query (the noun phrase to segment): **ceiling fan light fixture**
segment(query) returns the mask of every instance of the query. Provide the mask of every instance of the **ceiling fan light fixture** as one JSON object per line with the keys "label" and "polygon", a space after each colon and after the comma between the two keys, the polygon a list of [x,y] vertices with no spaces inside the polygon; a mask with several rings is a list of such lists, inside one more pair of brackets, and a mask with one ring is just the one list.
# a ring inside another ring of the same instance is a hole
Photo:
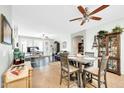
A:
{"label": "ceiling fan light fixture", "polygon": [[82,15],[84,17],[76,18],[69,21],[74,21],[82,19],[82,21],[80,25],[82,25],[86,22],[90,22],[88,21],[91,20],[91,19],[96,21],[100,21],[102,18],[101,17],[93,16],[91,15],[93,15],[108,7],[110,5],[103,5],[94,10],[95,11],[90,12],[88,7],[83,8],[85,7],[82,6],[80,4],[77,8]]}

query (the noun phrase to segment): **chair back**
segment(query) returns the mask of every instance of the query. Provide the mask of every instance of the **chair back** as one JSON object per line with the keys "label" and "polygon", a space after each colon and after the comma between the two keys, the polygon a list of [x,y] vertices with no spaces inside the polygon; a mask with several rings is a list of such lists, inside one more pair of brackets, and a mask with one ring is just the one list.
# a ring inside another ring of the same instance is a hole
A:
{"label": "chair back", "polygon": [[68,53],[66,52],[62,52],[64,53],[60,53],[60,57],[61,67],[62,69],[63,67],[68,69],[69,71],[69,66],[68,57]]}
{"label": "chair back", "polygon": [[101,59],[99,70],[99,74],[102,75],[106,74],[107,65],[109,57],[110,56],[103,56]]}
{"label": "chair back", "polygon": [[94,52],[85,52],[85,55],[89,57],[94,57]]}
{"label": "chair back", "polygon": [[[85,52],[85,56],[88,57],[94,57],[94,52]],[[94,61],[90,61],[90,63],[89,63],[84,67],[90,67],[94,65]]]}

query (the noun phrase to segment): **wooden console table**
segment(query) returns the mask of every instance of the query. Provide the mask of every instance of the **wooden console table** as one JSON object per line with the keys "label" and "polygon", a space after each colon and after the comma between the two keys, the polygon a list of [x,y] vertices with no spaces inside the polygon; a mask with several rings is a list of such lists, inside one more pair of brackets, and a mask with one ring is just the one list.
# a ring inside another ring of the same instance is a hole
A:
{"label": "wooden console table", "polygon": [[24,63],[24,67],[23,68],[19,74],[20,75],[16,75],[11,73],[11,68],[12,70],[13,65],[5,72],[3,77],[4,79],[3,84],[4,82],[4,88],[31,88],[32,86],[32,73],[33,67],[32,69],[31,64],[29,60],[28,62],[26,62]]}

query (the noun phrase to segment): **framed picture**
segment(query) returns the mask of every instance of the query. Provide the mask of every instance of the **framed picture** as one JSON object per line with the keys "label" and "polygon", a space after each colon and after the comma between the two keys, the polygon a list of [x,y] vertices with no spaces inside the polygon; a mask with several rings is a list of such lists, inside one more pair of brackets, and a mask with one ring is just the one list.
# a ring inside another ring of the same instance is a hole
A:
{"label": "framed picture", "polygon": [[10,25],[5,16],[1,14],[1,29],[2,41],[1,39],[2,43],[13,45],[12,44],[12,29]]}

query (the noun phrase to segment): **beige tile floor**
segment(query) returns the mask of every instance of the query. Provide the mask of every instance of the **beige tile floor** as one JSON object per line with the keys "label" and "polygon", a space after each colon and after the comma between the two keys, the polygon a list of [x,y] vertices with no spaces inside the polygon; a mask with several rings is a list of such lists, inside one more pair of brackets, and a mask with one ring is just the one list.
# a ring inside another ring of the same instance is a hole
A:
{"label": "beige tile floor", "polygon": [[[62,85],[59,84],[60,80],[60,63],[58,62],[52,62],[54,63],[49,63],[49,64],[41,68],[35,68],[33,72],[33,88],[65,88],[67,87],[66,82],[67,81],[63,81]],[[124,88],[124,75],[120,76],[107,72],[107,77],[108,87],[111,88]],[[71,83],[71,87],[73,88],[77,87],[76,83]],[[87,85],[87,87],[92,87],[89,85]],[[94,81],[95,85],[96,85],[96,84]]]}

